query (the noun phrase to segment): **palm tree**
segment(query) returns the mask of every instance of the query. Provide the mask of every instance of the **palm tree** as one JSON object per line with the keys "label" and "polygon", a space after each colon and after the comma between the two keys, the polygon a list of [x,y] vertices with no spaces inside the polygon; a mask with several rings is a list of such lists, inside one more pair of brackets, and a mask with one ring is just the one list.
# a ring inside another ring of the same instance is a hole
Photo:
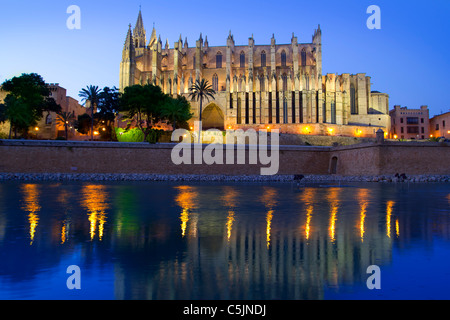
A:
{"label": "palm tree", "polygon": [[65,137],[67,141],[68,139],[68,126],[74,121],[75,117],[74,112],[59,112],[61,113],[57,113],[57,122],[64,125],[65,129]]}
{"label": "palm tree", "polygon": [[[200,100],[200,107],[199,120],[201,123],[202,119],[202,107],[203,99],[206,99],[208,102],[211,97],[214,101],[214,94],[216,93],[212,88],[208,81],[204,79],[200,79],[202,80],[196,80],[195,85],[194,83],[190,89],[189,87],[189,97],[193,100]],[[199,129],[198,143],[200,143],[201,131],[201,126],[200,124]]]}
{"label": "palm tree", "polygon": [[177,122],[184,123],[190,119],[193,115],[190,111],[190,107],[189,103],[184,96],[178,96],[177,99],[169,99],[163,107],[161,111],[162,117],[168,120],[172,124],[173,130],[176,130]]}
{"label": "palm tree", "polygon": [[91,139],[93,142],[93,135],[94,113],[94,108],[97,108],[100,97],[101,89],[97,86],[90,85],[80,91],[79,94],[80,97],[84,99],[81,100],[85,102],[89,101],[90,102],[91,110]]}

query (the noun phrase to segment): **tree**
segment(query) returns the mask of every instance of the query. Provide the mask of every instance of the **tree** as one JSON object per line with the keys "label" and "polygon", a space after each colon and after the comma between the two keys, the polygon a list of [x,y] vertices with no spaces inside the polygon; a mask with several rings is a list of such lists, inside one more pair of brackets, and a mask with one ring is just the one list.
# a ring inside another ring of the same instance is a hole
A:
{"label": "tree", "polygon": [[[195,85],[194,83],[190,89],[189,87],[189,97],[193,100],[201,101],[200,102],[200,106],[199,121],[202,121],[202,107],[203,99],[206,99],[208,102],[211,97],[214,101],[214,94],[216,93],[212,88],[208,81],[204,79],[200,79],[202,80],[196,80]],[[199,142],[200,144],[201,134],[201,126],[199,126],[198,144]]]}
{"label": "tree", "polygon": [[119,90],[115,87],[111,88],[105,87],[99,95],[98,109],[98,113],[95,114],[94,119],[99,124],[102,126],[102,130],[98,131],[105,137],[107,137],[110,139],[114,139],[113,134],[115,137],[114,122],[116,118],[119,113],[120,108],[119,99],[120,95]]}
{"label": "tree", "polygon": [[173,130],[175,130],[178,124],[182,123],[186,123],[193,115],[190,111],[190,105],[186,98],[182,96],[179,96],[175,99],[171,98],[169,103],[164,104],[162,110],[162,114],[163,118],[168,120],[168,122],[172,124]]}
{"label": "tree", "polygon": [[74,112],[59,112],[61,113],[57,113],[57,119],[56,117],[57,122],[64,125],[65,129],[65,137],[67,141],[68,139],[68,129],[69,125],[73,124],[73,122],[75,119],[75,117]]}
{"label": "tree", "polygon": [[87,134],[90,132],[91,122],[91,117],[89,114],[85,113],[83,114],[78,116],[78,117],[75,123],[75,127],[78,132],[82,134]]}
{"label": "tree", "polygon": [[151,132],[153,124],[161,120],[162,116],[162,109],[164,104],[168,103],[168,96],[164,94],[159,86],[155,86],[151,84],[143,85],[134,85],[125,88],[123,93],[120,98],[120,105],[121,111],[125,112],[125,118],[130,120],[129,125],[134,120],[137,127],[144,133],[144,137],[143,141],[146,141],[148,134]]}
{"label": "tree", "polygon": [[91,139],[93,142],[94,122],[94,110],[98,107],[100,96],[101,90],[96,86],[91,85],[84,88],[79,92],[79,95],[85,103],[89,100],[91,111]]}
{"label": "tree", "polygon": [[38,121],[42,118],[45,111],[50,112],[61,112],[61,106],[56,103],[54,99],[50,97],[50,89],[41,76],[35,73],[26,74],[4,81],[2,85],[2,89],[8,92],[4,102],[3,112],[5,119],[10,121],[11,129],[13,128],[17,138],[17,130],[21,130],[26,138],[29,128],[36,125]]}

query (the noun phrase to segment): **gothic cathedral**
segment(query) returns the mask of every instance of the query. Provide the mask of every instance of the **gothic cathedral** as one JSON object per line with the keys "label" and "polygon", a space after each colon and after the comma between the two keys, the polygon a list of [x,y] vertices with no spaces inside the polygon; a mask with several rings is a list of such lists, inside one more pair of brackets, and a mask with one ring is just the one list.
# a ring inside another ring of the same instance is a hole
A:
{"label": "gothic cathedral", "polygon": [[[252,34],[246,45],[236,45],[231,30],[224,46],[209,46],[207,38],[200,35],[194,46],[189,47],[187,37],[183,42],[182,37],[170,47],[168,39],[163,47],[160,35],[158,39],[154,26],[148,42],[140,10],[134,30],[129,25],[120,65],[120,91],[129,85],[149,83],[160,86],[165,93],[173,95],[188,95],[189,89],[196,80],[204,78],[209,81],[216,93],[214,100],[204,103],[202,116],[203,128],[264,128],[268,126],[279,128],[281,132],[322,134],[333,131],[337,134],[350,135],[361,133],[366,136],[372,136],[380,128],[387,132],[390,126],[389,109],[389,98],[387,94],[371,90],[371,78],[363,73],[353,74],[322,74],[322,45],[320,24],[314,32],[310,43],[299,43],[297,38],[293,33],[290,44],[277,44],[273,34],[268,45],[256,45]],[[199,108],[196,101],[192,101],[191,106],[194,116],[192,120],[198,120]]]}

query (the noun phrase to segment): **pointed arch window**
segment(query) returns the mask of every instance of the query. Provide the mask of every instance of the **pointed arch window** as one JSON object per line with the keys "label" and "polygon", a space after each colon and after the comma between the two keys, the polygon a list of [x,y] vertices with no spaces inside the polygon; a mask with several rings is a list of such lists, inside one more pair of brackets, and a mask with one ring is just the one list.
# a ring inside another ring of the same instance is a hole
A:
{"label": "pointed arch window", "polygon": [[287,77],[286,73],[283,73],[282,78],[282,86],[283,91],[287,91]]}
{"label": "pointed arch window", "polygon": [[261,67],[266,67],[266,53],[267,52],[263,51],[261,53]]}
{"label": "pointed arch window", "polygon": [[222,54],[219,50],[219,52],[217,52],[216,57],[216,68],[222,68]]}
{"label": "pointed arch window", "polygon": [[306,50],[303,48],[301,52],[301,64],[302,66],[306,66]]}
{"label": "pointed arch window", "polygon": [[282,67],[286,67],[286,53],[284,49],[281,53],[281,65]]}
{"label": "pointed arch window", "polygon": [[213,90],[217,92],[218,90],[218,75],[216,74],[214,74],[212,80],[212,86]]}
{"label": "pointed arch window", "polygon": [[351,84],[350,87],[350,100],[351,110],[351,114],[358,114],[358,110],[356,104],[356,92],[354,84]]}
{"label": "pointed arch window", "polygon": [[245,68],[245,54],[242,50],[240,54],[240,66],[241,68]]}
{"label": "pointed arch window", "polygon": [[261,77],[260,75],[260,91],[263,92],[265,91],[265,78],[263,74]]}

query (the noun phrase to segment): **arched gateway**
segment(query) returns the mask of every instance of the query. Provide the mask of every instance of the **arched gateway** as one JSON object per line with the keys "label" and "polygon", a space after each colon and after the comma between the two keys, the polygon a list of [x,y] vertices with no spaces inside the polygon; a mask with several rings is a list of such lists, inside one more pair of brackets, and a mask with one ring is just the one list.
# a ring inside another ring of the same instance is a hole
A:
{"label": "arched gateway", "polygon": [[214,103],[210,103],[203,109],[202,114],[202,129],[205,130],[213,128],[221,130],[224,130],[224,116],[223,112],[219,106],[218,106]]}

